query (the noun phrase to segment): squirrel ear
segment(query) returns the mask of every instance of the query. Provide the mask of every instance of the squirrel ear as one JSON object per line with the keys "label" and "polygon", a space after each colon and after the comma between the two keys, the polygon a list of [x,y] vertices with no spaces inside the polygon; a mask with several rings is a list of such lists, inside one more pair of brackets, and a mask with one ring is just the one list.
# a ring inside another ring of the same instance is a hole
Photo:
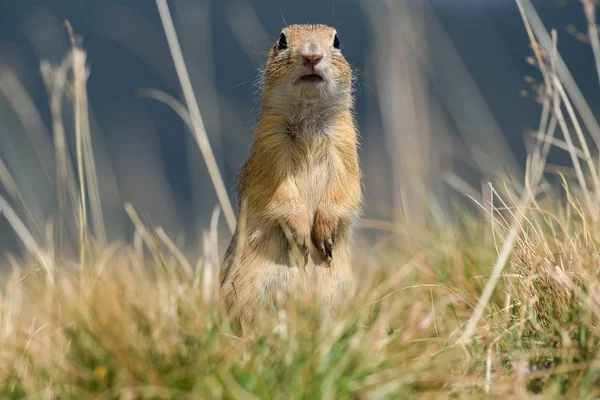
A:
{"label": "squirrel ear", "polygon": [[283,50],[287,48],[287,40],[285,34],[282,32],[280,35],[280,37],[277,43],[278,43],[277,49],[279,50]]}

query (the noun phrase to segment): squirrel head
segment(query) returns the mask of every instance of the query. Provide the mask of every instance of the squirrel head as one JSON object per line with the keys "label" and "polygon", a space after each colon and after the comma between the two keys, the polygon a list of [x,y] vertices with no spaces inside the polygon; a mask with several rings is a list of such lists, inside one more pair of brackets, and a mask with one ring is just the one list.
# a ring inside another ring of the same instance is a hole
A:
{"label": "squirrel head", "polygon": [[263,79],[263,95],[279,108],[288,107],[300,107],[305,104],[320,106],[324,108],[349,108],[351,104],[352,74],[351,67],[341,52],[339,39],[335,29],[325,25],[291,25],[284,28],[269,52]]}

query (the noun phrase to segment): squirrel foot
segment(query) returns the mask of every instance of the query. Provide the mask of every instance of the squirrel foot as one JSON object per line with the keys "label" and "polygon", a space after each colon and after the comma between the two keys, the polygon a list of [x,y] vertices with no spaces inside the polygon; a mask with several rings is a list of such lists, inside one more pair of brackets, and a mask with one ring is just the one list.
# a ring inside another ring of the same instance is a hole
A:
{"label": "squirrel foot", "polygon": [[322,258],[326,261],[328,266],[330,266],[333,258],[333,249],[336,239],[336,225],[333,220],[326,218],[324,213],[318,213],[315,219],[312,235],[312,240]]}

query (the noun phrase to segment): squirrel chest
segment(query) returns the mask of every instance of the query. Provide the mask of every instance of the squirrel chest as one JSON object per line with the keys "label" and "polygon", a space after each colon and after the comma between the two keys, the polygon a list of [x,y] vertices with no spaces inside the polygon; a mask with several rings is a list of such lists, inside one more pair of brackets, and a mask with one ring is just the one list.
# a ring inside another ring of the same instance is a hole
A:
{"label": "squirrel chest", "polygon": [[288,149],[290,158],[289,171],[292,179],[296,185],[300,195],[306,203],[310,216],[313,217],[330,182],[338,170],[339,166],[338,155],[330,139],[322,135],[312,134],[308,135],[304,134],[303,136],[294,136],[290,138],[290,146]]}

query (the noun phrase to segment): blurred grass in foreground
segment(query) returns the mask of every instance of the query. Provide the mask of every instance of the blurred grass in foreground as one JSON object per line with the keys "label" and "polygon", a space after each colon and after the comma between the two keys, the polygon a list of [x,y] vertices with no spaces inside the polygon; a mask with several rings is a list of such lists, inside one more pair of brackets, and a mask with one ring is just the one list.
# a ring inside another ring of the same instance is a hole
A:
{"label": "blurred grass in foreground", "polygon": [[[344,398],[367,399],[417,397],[438,398],[527,397],[531,396],[592,398],[600,395],[600,381],[598,352],[600,307],[599,246],[600,193],[597,147],[588,148],[578,114],[593,139],[595,120],[582,104],[556,49],[556,34],[550,36],[541,26],[527,0],[518,0],[544,82],[543,110],[535,145],[528,160],[524,185],[506,184],[501,191],[491,184],[487,202],[479,201],[485,216],[460,210],[456,224],[440,225],[435,215],[423,215],[420,221],[361,221],[361,228],[388,231],[374,244],[358,241],[355,252],[355,268],[360,285],[359,292],[335,320],[324,319],[319,304],[308,299],[274,312],[267,311],[256,327],[236,336],[220,306],[217,289],[219,257],[217,235],[218,212],[214,213],[210,231],[203,233],[203,255],[194,266],[162,229],[145,225],[129,203],[125,208],[135,229],[134,243],[105,242],[87,123],[85,53],[73,38],[72,49],[62,66],[44,68],[53,114],[59,216],[74,211],[78,244],[76,254],[63,253],[61,234],[69,227],[48,226],[43,244],[31,235],[26,204],[20,204],[21,196],[7,168],[0,169],[0,180],[22,212],[16,212],[3,197],[0,208],[28,251],[23,260],[10,259],[14,267],[0,293],[0,394],[5,398]],[[551,145],[558,145],[571,154],[575,173],[554,187],[544,180],[545,161]],[[76,161],[72,163],[65,148],[61,112],[54,96],[62,96],[66,86],[73,102],[76,136]],[[164,96],[157,96],[178,110],[202,143],[202,125],[193,111],[193,93],[186,92],[187,108]],[[170,17],[163,1],[158,1],[168,35]],[[186,81],[184,69],[177,69],[182,82]],[[171,49],[177,53],[178,43],[170,41]],[[558,127],[564,139],[554,137]]]}

